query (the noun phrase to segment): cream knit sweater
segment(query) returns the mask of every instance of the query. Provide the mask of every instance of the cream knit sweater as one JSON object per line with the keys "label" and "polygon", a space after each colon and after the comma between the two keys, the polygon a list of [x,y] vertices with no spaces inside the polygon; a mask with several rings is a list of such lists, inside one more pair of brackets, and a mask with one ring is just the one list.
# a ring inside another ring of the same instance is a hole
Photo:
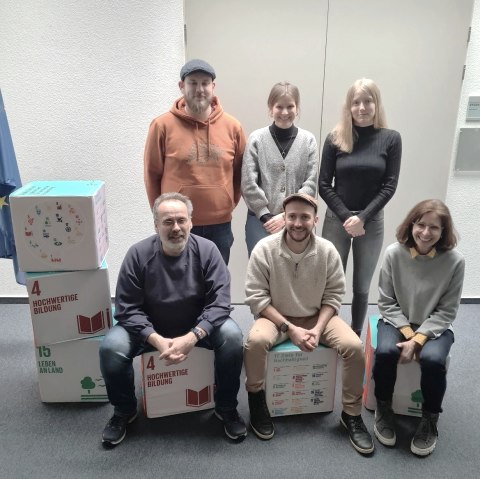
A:
{"label": "cream knit sweater", "polygon": [[312,316],[318,313],[322,305],[330,305],[338,312],[345,289],[345,278],[340,257],[332,243],[312,233],[306,253],[298,263],[294,261],[285,241],[286,230],[282,231],[262,239],[253,249],[248,265],[246,283],[246,302],[250,307],[253,314],[258,314],[270,304],[278,310],[283,316],[299,317]]}

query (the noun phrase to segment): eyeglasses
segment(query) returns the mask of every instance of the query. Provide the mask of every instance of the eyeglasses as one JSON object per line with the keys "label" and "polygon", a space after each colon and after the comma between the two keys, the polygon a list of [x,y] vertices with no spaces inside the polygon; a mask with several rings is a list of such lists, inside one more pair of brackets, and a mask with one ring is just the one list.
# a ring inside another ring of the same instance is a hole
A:
{"label": "eyeglasses", "polygon": [[419,230],[423,232],[424,231],[428,228],[430,232],[434,234],[436,233],[440,233],[443,229],[443,227],[441,227],[434,225],[427,225],[426,223],[420,222],[412,222],[413,226],[416,226]]}

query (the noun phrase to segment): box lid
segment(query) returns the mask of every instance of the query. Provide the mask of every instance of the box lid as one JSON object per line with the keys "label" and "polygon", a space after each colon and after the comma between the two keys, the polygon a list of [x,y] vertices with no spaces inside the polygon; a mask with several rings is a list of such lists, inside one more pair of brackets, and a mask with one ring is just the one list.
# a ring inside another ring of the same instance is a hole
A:
{"label": "box lid", "polygon": [[[63,271],[53,271],[31,272],[26,272],[25,275],[27,280],[39,278],[47,276],[72,273],[73,272],[88,271],[90,270],[67,270]],[[106,259],[104,259],[98,269],[108,269],[108,265],[106,261]]]}
{"label": "box lid", "polygon": [[373,315],[369,317],[369,325],[370,331],[371,345],[373,349],[376,349],[377,345],[377,333],[378,327],[377,329],[377,324],[380,319],[380,315]]}
{"label": "box lid", "polygon": [[76,197],[74,196],[85,197],[94,196],[104,184],[104,182],[99,180],[74,180],[72,181],[33,181],[16,190],[10,197]]}
{"label": "box lid", "polygon": [[[271,350],[271,351],[280,352],[284,352],[289,351],[287,352],[298,351],[302,351],[298,347],[293,344],[290,340],[288,340],[274,346]],[[327,349],[327,347],[323,345],[320,344],[316,347],[319,348]]]}

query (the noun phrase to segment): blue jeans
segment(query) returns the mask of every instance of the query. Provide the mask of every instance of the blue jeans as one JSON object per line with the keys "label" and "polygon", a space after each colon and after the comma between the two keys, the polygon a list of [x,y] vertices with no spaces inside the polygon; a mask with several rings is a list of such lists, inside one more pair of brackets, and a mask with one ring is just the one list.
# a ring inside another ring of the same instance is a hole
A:
{"label": "blue jeans", "polygon": [[[119,416],[130,417],[137,407],[137,400],[135,394],[135,385],[133,363],[133,358],[145,352],[154,351],[153,347],[136,336],[131,334],[118,323],[106,335],[100,346],[100,367],[105,383],[109,399],[114,408],[114,413]],[[197,346],[213,350],[215,358],[215,399],[216,409],[220,411],[228,411],[237,408],[237,396],[240,385],[240,376],[243,359],[243,335],[236,322],[229,318],[219,327],[215,328],[211,334],[197,343]]]}
{"label": "blue jeans", "polygon": [[322,237],[332,242],[335,246],[340,255],[345,272],[351,247],[353,254],[353,287],[352,310],[352,328],[359,336],[362,330],[368,306],[368,296],[371,282],[383,244],[384,232],[384,217],[383,210],[379,211],[375,216],[364,225],[365,235],[353,238],[345,232],[342,221],[328,208],[325,218],[322,231]]}
{"label": "blue jeans", "polygon": [[[441,407],[446,388],[446,360],[454,340],[454,333],[450,330],[446,330],[442,335],[435,339],[428,340],[421,349],[419,357],[421,372],[421,389],[424,400],[423,410],[433,413],[443,412]],[[395,345],[399,342],[404,342],[405,338],[398,329],[380,319],[378,323],[377,346],[373,371],[373,377],[375,381],[375,395],[378,400],[391,401],[393,396],[397,372],[397,365],[401,350]]]}
{"label": "blue jeans", "polygon": [[247,216],[245,227],[245,234],[246,242],[248,253],[248,257],[250,257],[252,251],[257,242],[263,238],[269,236],[269,233],[265,229],[261,221],[255,216],[249,212]]}
{"label": "blue jeans", "polygon": [[224,260],[225,264],[229,264],[230,250],[231,246],[233,245],[234,239],[231,227],[231,222],[221,224],[200,226],[193,226],[191,233],[195,234],[202,237],[210,240],[215,243],[221,254]]}

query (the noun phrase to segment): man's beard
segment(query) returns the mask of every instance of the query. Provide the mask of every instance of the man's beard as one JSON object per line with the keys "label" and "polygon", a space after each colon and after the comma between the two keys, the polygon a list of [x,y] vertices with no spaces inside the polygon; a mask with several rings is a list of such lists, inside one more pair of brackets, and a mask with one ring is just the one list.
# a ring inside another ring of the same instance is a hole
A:
{"label": "man's beard", "polygon": [[185,97],[185,101],[190,111],[195,114],[201,114],[205,112],[208,108],[210,106],[211,98],[207,97],[199,98],[189,98]]}
{"label": "man's beard", "polygon": [[[291,229],[287,229],[287,234],[292,241],[300,243],[302,242],[310,236],[311,231],[307,230],[308,229],[297,230],[293,228]],[[292,230],[294,232],[300,233],[304,233],[300,236],[297,235],[295,236],[291,234]]]}
{"label": "man's beard", "polygon": [[[185,248],[186,247],[187,239],[188,239],[186,235],[181,235],[177,236],[169,235],[169,236],[166,242],[166,246],[169,252],[175,255],[179,255]],[[182,240],[178,242],[174,241],[171,240],[181,237]]]}

